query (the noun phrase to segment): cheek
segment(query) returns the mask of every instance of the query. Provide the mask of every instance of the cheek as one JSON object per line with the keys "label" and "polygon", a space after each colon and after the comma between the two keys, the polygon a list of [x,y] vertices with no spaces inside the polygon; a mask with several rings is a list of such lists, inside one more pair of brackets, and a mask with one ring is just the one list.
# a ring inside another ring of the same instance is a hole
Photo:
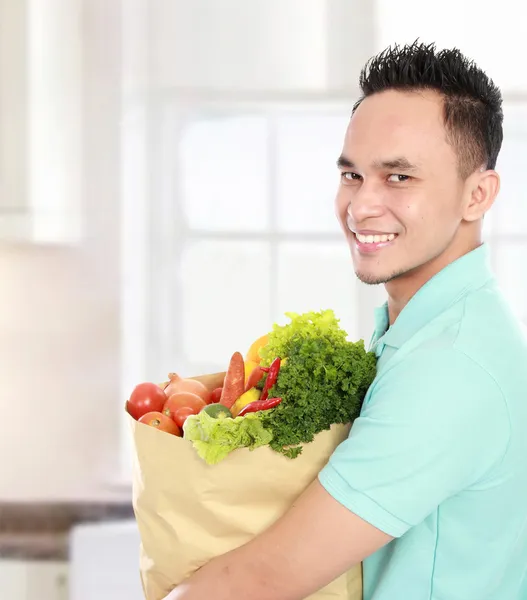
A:
{"label": "cheek", "polygon": [[451,190],[442,190],[442,193],[433,194],[427,193],[417,195],[402,202],[394,212],[399,220],[403,223],[411,237],[419,237],[430,240],[440,238],[446,235],[450,235],[459,223],[459,207],[457,202],[449,201],[449,198],[454,198]]}

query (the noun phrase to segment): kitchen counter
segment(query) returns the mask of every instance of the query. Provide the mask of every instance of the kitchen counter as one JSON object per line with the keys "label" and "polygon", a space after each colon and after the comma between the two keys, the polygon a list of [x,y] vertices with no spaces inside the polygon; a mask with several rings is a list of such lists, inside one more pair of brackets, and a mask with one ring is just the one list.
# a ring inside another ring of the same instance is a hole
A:
{"label": "kitchen counter", "polygon": [[132,503],[62,503],[58,502],[40,503],[29,503],[0,503],[0,559],[59,561],[67,560],[69,552],[68,544],[70,531],[76,524],[98,522],[110,520],[134,519]]}

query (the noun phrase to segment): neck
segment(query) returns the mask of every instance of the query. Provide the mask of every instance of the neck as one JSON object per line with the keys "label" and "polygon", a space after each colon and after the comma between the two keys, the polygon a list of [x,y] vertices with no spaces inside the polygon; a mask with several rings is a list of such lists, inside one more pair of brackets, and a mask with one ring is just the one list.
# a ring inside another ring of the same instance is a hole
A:
{"label": "neck", "polygon": [[447,266],[462,256],[475,249],[481,245],[482,241],[479,239],[469,244],[453,244],[437,257],[426,263],[386,283],[385,288],[388,294],[388,302],[389,324],[393,324],[401,312],[418,290],[424,285],[433,277]]}

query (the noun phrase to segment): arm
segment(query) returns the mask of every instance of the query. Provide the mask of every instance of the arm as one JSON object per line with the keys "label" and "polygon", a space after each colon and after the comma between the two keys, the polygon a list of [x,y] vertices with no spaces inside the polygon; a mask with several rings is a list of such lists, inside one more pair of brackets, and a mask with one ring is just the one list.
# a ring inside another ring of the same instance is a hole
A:
{"label": "arm", "polygon": [[508,443],[509,429],[508,416],[501,392],[492,378],[469,358],[451,348],[441,348],[416,353],[388,371],[376,384],[370,400],[353,426],[349,438],[338,447],[316,482],[300,498],[287,514],[268,530],[244,546],[210,562],[170,595],[166,600],[199,600],[210,597],[220,600],[299,600],[319,589],[396,537],[403,535],[433,512],[441,502],[474,484],[502,457]]}
{"label": "arm", "polygon": [[258,600],[301,600],[323,587],[350,568],[390,541],[391,537],[358,517],[335,500],[316,480],[284,516],[265,532],[245,545],[211,561],[170,594],[166,600],[202,600],[207,597],[219,600],[245,599]]}

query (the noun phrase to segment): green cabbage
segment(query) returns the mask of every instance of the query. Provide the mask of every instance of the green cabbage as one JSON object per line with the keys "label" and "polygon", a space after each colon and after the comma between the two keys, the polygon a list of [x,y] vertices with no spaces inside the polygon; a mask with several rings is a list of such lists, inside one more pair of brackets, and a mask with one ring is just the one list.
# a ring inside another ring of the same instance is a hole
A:
{"label": "green cabbage", "polygon": [[272,439],[272,433],[262,425],[261,413],[250,413],[243,417],[232,418],[219,416],[215,418],[202,411],[198,414],[189,416],[186,420],[184,426],[184,439],[191,441],[200,457],[210,465],[217,464],[227,457],[230,453],[238,448],[248,448],[252,450],[261,446],[268,445]]}

